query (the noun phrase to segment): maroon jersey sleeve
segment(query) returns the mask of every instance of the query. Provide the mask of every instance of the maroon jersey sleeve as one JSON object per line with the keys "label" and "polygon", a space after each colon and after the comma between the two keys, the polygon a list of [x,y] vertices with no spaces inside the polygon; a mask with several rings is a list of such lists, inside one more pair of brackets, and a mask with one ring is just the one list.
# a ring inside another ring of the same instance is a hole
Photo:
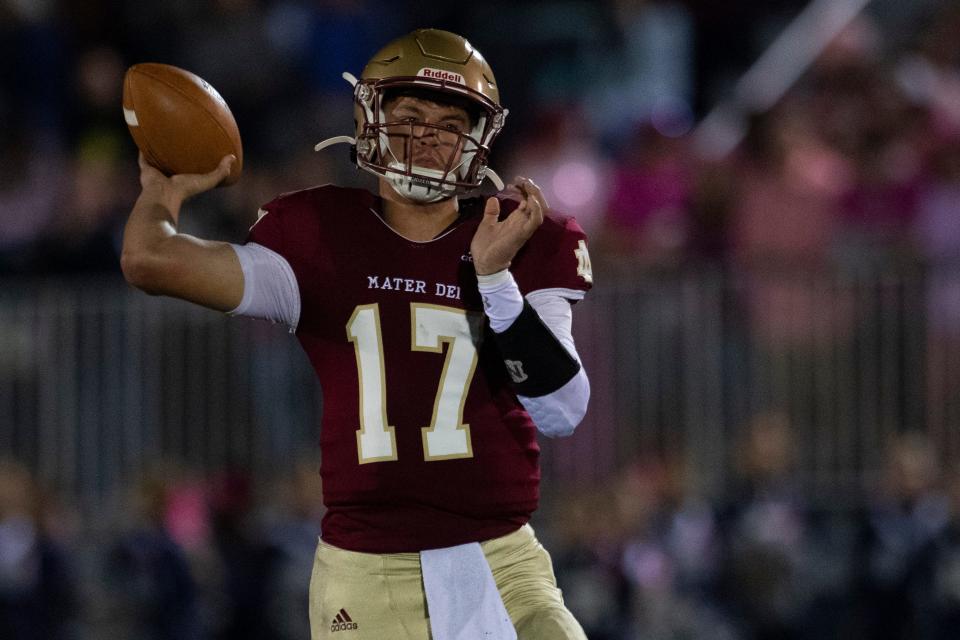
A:
{"label": "maroon jersey sleeve", "polygon": [[298,333],[315,322],[324,304],[325,298],[335,294],[332,288],[335,279],[330,250],[332,238],[324,223],[325,217],[334,216],[344,208],[341,190],[325,186],[282,195],[261,207],[259,219],[250,230],[247,241],[260,244],[276,252],[288,261],[296,277],[301,299],[301,313],[297,328]]}
{"label": "maroon jersey sleeve", "polygon": [[593,279],[585,233],[574,218],[549,212],[541,226],[518,253],[511,266],[511,270],[523,295],[542,290],[553,290],[560,295],[574,301],[581,299],[592,286]]}

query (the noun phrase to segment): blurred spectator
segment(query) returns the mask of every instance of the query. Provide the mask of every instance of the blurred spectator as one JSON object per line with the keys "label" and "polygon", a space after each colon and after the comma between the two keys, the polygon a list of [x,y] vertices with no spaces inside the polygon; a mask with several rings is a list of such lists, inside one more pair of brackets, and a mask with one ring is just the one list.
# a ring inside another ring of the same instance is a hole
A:
{"label": "blurred spectator", "polygon": [[583,55],[603,56],[591,66],[595,69],[586,86],[576,88],[586,93],[587,112],[594,128],[600,132],[602,139],[618,149],[624,147],[626,130],[640,122],[645,122],[660,133],[672,137],[684,136],[694,125],[694,115],[690,106],[694,97],[694,29],[690,9],[682,3],[669,0],[648,1],[615,0],[609,3],[614,34],[605,43],[605,47],[592,46]]}
{"label": "blurred spectator", "polygon": [[54,20],[56,6],[54,2],[0,2],[0,141],[0,272],[31,272],[29,250],[32,242],[54,213],[54,204],[63,193],[65,162],[62,149],[69,102],[67,98],[67,41]]}
{"label": "blurred spectator", "polygon": [[684,139],[666,137],[650,125],[639,126],[622,148],[621,156],[614,170],[612,184],[607,202],[603,229],[594,243],[597,248],[595,252],[604,260],[614,262],[631,257],[631,265],[642,265],[654,268],[677,267],[687,247],[690,230],[689,214],[693,178],[690,168],[690,154]]}
{"label": "blurred spectator", "polygon": [[942,434],[946,424],[945,413],[955,405],[957,380],[944,360],[960,346],[960,266],[956,263],[960,253],[960,136],[956,133],[945,138],[933,154],[930,165],[931,175],[919,196],[918,212],[913,236],[920,254],[927,266],[926,291],[927,353],[927,410],[929,423],[936,434]]}
{"label": "blurred spectator", "polygon": [[275,577],[265,608],[278,637],[283,640],[298,640],[309,637],[309,587],[323,511],[321,483],[316,461],[312,459],[300,463],[287,475],[279,479],[276,487],[269,494],[281,497],[280,509],[269,526],[267,535],[271,546],[277,550]]}
{"label": "blurred spectator", "polygon": [[9,460],[0,460],[0,637],[21,640],[57,640],[71,638],[77,611],[75,575],[65,552],[48,533],[44,522],[43,507],[38,489],[26,468]]}
{"label": "blurred spectator", "polygon": [[122,185],[130,185],[129,173],[121,163],[120,152],[121,145],[117,137],[105,132],[85,139],[78,151],[69,175],[70,181],[66,197],[56,205],[57,215],[36,243],[33,257],[36,273],[76,274],[81,273],[118,273],[122,231],[131,197],[130,190]]}
{"label": "blurred spectator", "polygon": [[617,484],[617,499],[620,504],[634,506],[620,509],[622,515],[632,514],[625,523],[627,534],[621,559],[621,568],[631,589],[630,637],[646,638],[711,637],[720,640],[737,638],[736,628],[718,605],[717,593],[720,565],[721,541],[713,508],[693,491],[695,479],[687,468],[677,463],[647,462],[628,469]]}
{"label": "blurred spectator", "polygon": [[198,640],[203,637],[196,585],[186,555],[164,526],[170,502],[170,487],[164,479],[158,475],[144,477],[137,484],[133,498],[136,516],[134,526],[120,536],[108,556],[107,569],[108,596],[112,605],[110,614],[124,636],[148,640]]}
{"label": "blurred spectator", "polygon": [[960,126],[960,41],[955,37],[960,27],[960,11],[954,3],[945,2],[928,12],[927,28],[915,35],[915,51],[902,60],[897,71],[897,82],[913,100],[930,108],[936,124],[954,127]]}
{"label": "blurred spectator", "polygon": [[831,241],[837,229],[840,194],[850,185],[851,170],[842,155],[820,138],[813,116],[798,97],[787,100],[770,113],[757,118],[746,142],[739,193],[739,203],[732,226],[736,262],[744,267],[786,265],[811,269],[822,269],[827,263]]}
{"label": "blurred spectator", "polygon": [[702,161],[698,160],[697,164],[692,167],[693,176],[691,190],[689,237],[688,245],[689,253],[688,258],[704,260],[714,264],[724,264],[728,261],[730,222],[736,198],[737,182],[737,172],[735,166],[721,161]]}
{"label": "blurred spectator", "polygon": [[851,168],[842,155],[820,138],[813,116],[799,99],[787,100],[770,113],[757,119],[747,141],[735,205],[730,222],[731,262],[745,281],[748,315],[753,334],[763,348],[781,354],[794,350],[808,351],[818,338],[842,336],[849,326],[842,299],[831,291],[832,272],[831,245],[839,229],[841,212],[840,197],[851,181]]}
{"label": "blurred spectator", "polygon": [[[922,162],[907,135],[900,133],[892,137],[885,132],[873,134],[863,141],[855,161],[857,168],[857,181],[843,198],[843,229],[839,236],[841,257],[846,264],[855,264],[877,271],[892,264],[894,259],[904,259],[912,247],[909,233],[916,210],[917,196],[921,186]],[[899,126],[908,127],[901,118]]]}
{"label": "blurred spectator", "polygon": [[71,111],[68,128],[68,139],[73,146],[82,148],[90,139],[116,138],[119,153],[122,143],[126,143],[125,149],[133,149],[125,121],[116,113],[121,103],[125,66],[121,53],[112,47],[100,45],[92,48],[78,55],[73,73]]}
{"label": "blurred spectator", "polygon": [[850,164],[850,180],[843,192],[841,224],[835,243],[840,257],[846,264],[874,270],[903,255],[907,248],[908,231],[916,206],[916,197],[923,171],[922,140],[926,133],[926,112],[912,107],[895,83],[890,82],[891,72],[884,62],[880,34],[875,23],[867,16],[859,16],[830,46],[810,72],[806,87],[809,92],[810,110],[819,123],[819,131],[824,140],[831,141]]}
{"label": "blurred spectator", "polygon": [[68,187],[67,174],[69,170],[68,160],[53,139],[42,136],[30,141],[24,131],[7,136],[7,144],[0,143],[0,274],[33,272],[37,265],[34,260],[34,244],[44,229],[48,227],[57,212],[57,204],[62,202]]}
{"label": "blurred spectator", "polygon": [[54,134],[64,126],[68,104],[67,97],[69,58],[69,41],[57,21],[57,3],[53,0],[28,1],[20,0],[5,0],[0,5],[0,89],[8,89],[0,106],[0,115],[10,116],[32,133]]}
{"label": "blurred spectator", "polygon": [[262,613],[271,601],[276,589],[278,553],[263,533],[256,519],[254,489],[249,474],[238,471],[224,472],[213,481],[209,497],[212,522],[212,538],[213,564],[207,568],[212,571],[211,581],[207,586],[213,590],[205,595],[212,611],[217,613],[210,622],[210,638],[217,640],[270,640],[281,637],[272,624],[274,620]]}
{"label": "blurred spectator", "polygon": [[920,552],[916,562],[916,573],[921,577],[918,581],[915,602],[916,608],[916,628],[920,636],[934,640],[947,640],[956,636],[956,632],[960,625],[960,474],[955,469],[950,475],[947,489],[950,501],[950,513],[949,522],[937,536]]}
{"label": "blurred spectator", "polygon": [[[793,473],[796,447],[792,428],[786,415],[776,410],[757,413],[750,421],[738,459],[739,483],[734,487],[724,521],[726,548],[724,558],[723,598],[748,638],[778,640],[807,637],[832,637],[833,633],[803,635],[803,628],[811,622],[804,617],[809,606],[821,595],[816,575],[820,563],[815,563],[808,506]],[[821,632],[837,631],[828,627],[834,620],[823,620]]]}
{"label": "blurred spectator", "polygon": [[[541,513],[548,524],[537,534],[548,536],[556,569],[558,585],[564,593],[565,601],[583,627],[589,638],[599,640],[620,640],[627,637],[626,632],[630,627],[630,587],[622,571],[620,559],[627,533],[624,507],[636,504],[632,496],[618,495],[613,486],[585,488],[568,488],[561,503],[546,503]],[[640,496],[636,496],[638,502],[644,499]]]}
{"label": "blurred spectator", "polygon": [[880,493],[873,498],[867,517],[861,616],[862,635],[878,640],[904,640],[918,637],[926,614],[925,594],[922,589],[931,578],[923,573],[933,568],[920,563],[921,555],[933,541],[943,534],[948,525],[950,516],[949,501],[943,492],[939,461],[930,441],[921,433],[909,432],[893,438],[887,450]]}

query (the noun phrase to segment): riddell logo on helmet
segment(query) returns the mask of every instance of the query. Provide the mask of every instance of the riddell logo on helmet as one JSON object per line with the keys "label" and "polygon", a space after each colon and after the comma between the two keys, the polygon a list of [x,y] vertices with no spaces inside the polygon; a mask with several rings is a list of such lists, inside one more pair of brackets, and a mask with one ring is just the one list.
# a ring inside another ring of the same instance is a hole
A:
{"label": "riddell logo on helmet", "polygon": [[464,78],[459,74],[453,72],[431,68],[422,68],[417,75],[427,78],[458,83],[461,84],[465,84]]}

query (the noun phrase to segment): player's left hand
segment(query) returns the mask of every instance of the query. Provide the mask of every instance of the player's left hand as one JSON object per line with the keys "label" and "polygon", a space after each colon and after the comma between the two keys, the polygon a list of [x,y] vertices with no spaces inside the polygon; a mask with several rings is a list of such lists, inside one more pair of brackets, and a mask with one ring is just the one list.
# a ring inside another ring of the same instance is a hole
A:
{"label": "player's left hand", "polygon": [[512,260],[520,249],[542,223],[548,206],[540,189],[531,179],[518,177],[513,187],[521,196],[520,205],[504,221],[499,221],[500,207],[498,199],[494,197],[489,198],[486,203],[483,218],[471,242],[471,253],[473,257],[475,269],[478,275],[487,275],[509,268]]}

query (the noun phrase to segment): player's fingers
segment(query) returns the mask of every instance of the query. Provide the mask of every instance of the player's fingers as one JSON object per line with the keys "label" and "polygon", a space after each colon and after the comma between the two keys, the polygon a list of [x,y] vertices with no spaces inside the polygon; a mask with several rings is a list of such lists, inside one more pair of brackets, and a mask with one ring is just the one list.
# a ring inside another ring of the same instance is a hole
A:
{"label": "player's fingers", "polygon": [[532,195],[529,200],[530,213],[529,222],[538,227],[543,221],[545,207],[540,199]]}
{"label": "player's fingers", "polygon": [[519,224],[517,225],[519,229],[518,234],[524,237],[528,237],[541,225],[543,218],[542,210],[539,204],[532,202],[528,207],[528,214],[518,219]]}
{"label": "player's fingers", "polygon": [[217,168],[210,172],[203,174],[179,174],[171,177],[172,182],[180,191],[184,200],[214,188],[229,174],[229,169],[233,156],[226,156],[221,161]]}
{"label": "player's fingers", "polygon": [[138,155],[138,164],[141,171],[141,175],[151,176],[154,174],[162,176],[161,172],[158,169],[148,162],[142,151]]}
{"label": "player's fingers", "polygon": [[209,190],[221,183],[229,174],[232,166],[236,159],[234,155],[227,155],[221,161],[217,168],[209,173],[196,176],[195,184],[198,192]]}
{"label": "player's fingers", "polygon": [[544,211],[550,208],[541,189],[532,179],[528,178],[517,177],[521,187],[525,194],[536,199],[540,206]]}
{"label": "player's fingers", "polygon": [[542,198],[542,194],[538,194],[539,190],[530,179],[520,176],[516,176],[516,188],[521,192],[522,213],[524,213],[526,218],[542,216],[543,203]]}
{"label": "player's fingers", "polygon": [[542,222],[543,214],[543,209],[539,201],[532,195],[528,193],[524,193],[524,198],[517,210],[518,225],[526,226],[531,223],[538,226]]}
{"label": "player's fingers", "polygon": [[233,166],[237,160],[236,156],[229,154],[222,159],[218,167],[217,171],[221,178],[221,180],[225,179],[229,176]]}
{"label": "player's fingers", "polygon": [[140,170],[140,182],[142,189],[157,184],[157,181],[165,179],[165,176],[157,169],[148,162],[142,152],[138,154],[138,163]]}
{"label": "player's fingers", "polygon": [[542,209],[547,209],[546,202],[541,190],[531,179],[519,176],[516,179],[517,188],[521,193],[524,202],[530,203],[531,208],[534,203]]}
{"label": "player's fingers", "polygon": [[520,189],[516,184],[508,184],[505,188],[500,194],[502,196],[508,199],[514,200],[522,203],[523,197],[523,193]]}
{"label": "player's fingers", "polygon": [[539,201],[529,193],[513,213],[508,219],[514,234],[528,239],[536,229],[542,224],[544,214],[543,209]]}
{"label": "player's fingers", "polygon": [[500,204],[498,198],[494,197],[489,197],[485,203],[483,223],[489,225],[496,225],[498,221],[500,212]]}
{"label": "player's fingers", "polygon": [[225,178],[229,175],[232,166],[236,159],[234,155],[230,154],[222,158],[216,170],[207,175],[215,177]]}
{"label": "player's fingers", "polygon": [[504,231],[505,234],[514,238],[522,240],[528,239],[540,224],[536,213],[529,205],[522,211],[518,210],[513,212],[506,220],[504,224],[507,228]]}

